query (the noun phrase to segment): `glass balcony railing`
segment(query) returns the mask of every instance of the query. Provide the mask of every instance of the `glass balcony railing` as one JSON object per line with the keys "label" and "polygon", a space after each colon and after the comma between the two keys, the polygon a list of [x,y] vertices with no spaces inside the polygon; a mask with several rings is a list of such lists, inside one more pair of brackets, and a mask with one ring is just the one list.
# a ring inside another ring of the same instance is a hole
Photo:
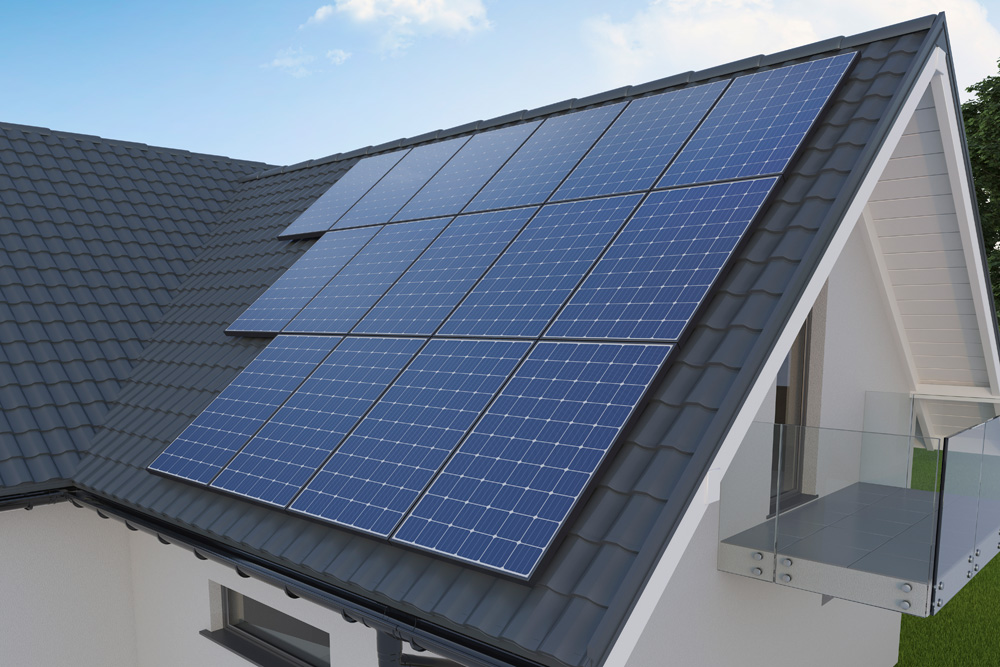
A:
{"label": "glass balcony railing", "polygon": [[[754,422],[722,482],[720,497],[720,536],[718,570],[919,616],[930,616],[943,606],[1000,551],[1000,418],[995,418],[944,439]],[[795,493],[789,493],[786,471],[794,469],[799,483]]]}

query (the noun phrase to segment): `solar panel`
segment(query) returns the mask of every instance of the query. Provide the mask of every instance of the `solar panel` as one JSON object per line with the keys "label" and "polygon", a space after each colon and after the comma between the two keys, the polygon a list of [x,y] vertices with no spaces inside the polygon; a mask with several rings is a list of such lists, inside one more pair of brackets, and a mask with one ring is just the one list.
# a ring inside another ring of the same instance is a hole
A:
{"label": "solar panel", "polygon": [[539,125],[541,121],[535,121],[475,135],[414,197],[393,219],[397,221],[457,214],[501,167]]}
{"label": "solar panel", "polygon": [[656,192],[647,198],[547,331],[545,337],[667,340],[676,340],[716,278],[776,181],[770,178]]}
{"label": "solar panel", "polygon": [[292,504],[290,509],[386,537],[398,523],[529,348],[531,343],[507,341],[431,340]]}
{"label": "solar panel", "polygon": [[357,253],[377,233],[377,228],[360,228],[326,233],[308,250],[239,317],[226,330],[230,334],[277,333],[291,321],[298,313]]}
{"label": "solar panel", "polygon": [[355,328],[354,333],[405,334],[431,335],[538,209],[533,207],[458,216]]}
{"label": "solar panel", "polygon": [[541,126],[473,200],[464,211],[469,212],[543,203],[620,112],[625,103],[619,103],[546,119]]}
{"label": "solar panel", "polygon": [[728,85],[728,81],[718,81],[712,83],[649,97],[633,100],[626,109],[552,197],[554,201],[646,190],[651,187],[686,140]]}
{"label": "solar panel", "polygon": [[271,504],[286,506],[425,342],[420,339],[365,338],[345,338],[217,477],[211,486]]}
{"label": "solar panel", "polygon": [[308,208],[280,234],[278,238],[293,238],[320,234],[330,229],[344,213],[362,197],[394,166],[408,153],[409,149],[364,158],[359,161]]}
{"label": "solar panel", "polygon": [[271,416],[275,411],[339,342],[338,337],[277,336],[234,380],[150,465],[148,469],[195,482],[208,483],[233,455]]}
{"label": "solar panel", "polygon": [[394,535],[394,540],[523,578],[529,578],[642,398],[670,348],[666,345],[539,342]]}
{"label": "solar panel", "polygon": [[504,336],[538,336],[600,255],[641,199],[640,195],[545,205],[439,330],[443,335]]}
{"label": "solar panel", "polygon": [[335,224],[334,229],[386,223],[409,201],[468,140],[468,136],[429,144],[414,148],[374,187]]}
{"label": "solar panel", "polygon": [[851,53],[798,64],[736,78],[708,117],[658,183],[657,188],[778,173],[782,171],[853,60],[855,54]]}
{"label": "solar panel", "polygon": [[285,332],[302,333],[329,333],[348,332],[367,312],[426,248],[449,222],[449,217],[389,225],[382,228],[365,247],[285,328]]}

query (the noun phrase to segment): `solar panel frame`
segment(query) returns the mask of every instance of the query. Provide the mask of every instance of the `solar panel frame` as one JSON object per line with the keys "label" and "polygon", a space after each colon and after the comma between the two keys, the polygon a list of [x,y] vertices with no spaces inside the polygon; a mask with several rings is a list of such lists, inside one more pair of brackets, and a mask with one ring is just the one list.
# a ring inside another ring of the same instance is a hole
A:
{"label": "solar panel frame", "polygon": [[279,332],[354,258],[375,235],[379,228],[359,228],[325,233],[226,329],[226,333],[240,335],[260,335],[275,334]]}
{"label": "solar panel frame", "polygon": [[[340,341],[340,337],[278,336],[180,433],[146,469],[194,483],[207,484],[229,461],[236,452],[257,432]],[[267,378],[271,385],[253,382],[258,377]],[[203,453],[201,457],[192,456],[197,449]]]}
{"label": "solar panel frame", "polygon": [[304,238],[321,234],[331,228],[338,220],[391,170],[411,149],[401,150],[363,158],[353,165],[350,170],[334,183],[278,236],[279,239],[291,239]]}
{"label": "solar panel frame", "polygon": [[718,100],[729,84],[728,80],[718,81],[632,100],[594,146],[568,176],[552,196],[550,202],[649,190],[660,177],[669,164]]}
{"label": "solar panel frame", "polygon": [[438,335],[498,337],[538,337],[626,222],[641,200],[640,194],[544,205],[541,209],[439,329]]}
{"label": "solar panel frame", "polygon": [[463,211],[471,212],[544,203],[602,135],[625,107],[625,101],[559,116],[547,118],[535,132],[485,186]]}
{"label": "solar panel frame", "polygon": [[458,137],[450,139],[422,145],[414,148],[401,160],[363,197],[348,211],[343,215],[331,229],[339,229],[388,223],[398,211],[400,211],[419,190],[432,179],[449,160],[468,142],[470,137]]}
{"label": "solar panel frame", "polygon": [[347,334],[358,323],[422,254],[454,218],[436,218],[424,220],[384,226],[358,255],[337,274],[282,331],[290,333]]}
{"label": "solar panel frame", "polygon": [[[780,173],[785,169],[846,75],[857,54],[852,52],[737,77],[655,186],[662,188],[725,180],[750,178]],[[790,118],[773,111],[766,105],[779,103],[791,110]],[[767,91],[783,87],[788,90],[766,96]],[[734,142],[729,139],[734,136],[740,137]]]}
{"label": "solar panel frame", "polygon": [[677,341],[723,271],[731,255],[741,242],[773,190],[778,178],[761,178],[653,192],[646,198],[545,331],[543,338],[620,340]]}
{"label": "solar panel frame", "polygon": [[210,487],[274,506],[283,507],[290,502],[364,416],[395,381],[425,343],[426,339],[408,338],[369,338],[345,337],[340,343],[215,477]]}
{"label": "solar panel frame", "polygon": [[419,353],[290,505],[291,510],[377,536],[387,537],[405,515],[532,346],[528,341],[432,339]]}
{"label": "solar panel frame", "polygon": [[416,262],[410,267],[357,325],[352,331],[356,333],[391,335],[432,335],[530,221],[539,207],[518,208],[457,216]]}
{"label": "solar panel frame", "polygon": [[413,198],[393,217],[392,221],[399,221],[458,214],[478,193],[524,143],[540,125],[540,120],[516,125],[473,135],[469,140]]}
{"label": "solar panel frame", "polygon": [[[522,580],[530,580],[591,491],[593,483],[644,406],[651,388],[663,371],[671,344],[539,341],[390,538],[394,542],[467,563]],[[547,363],[560,364],[556,374],[568,368],[564,359],[551,360],[552,355],[577,355],[582,349],[590,356],[574,362],[586,364],[598,356],[635,354],[636,363],[612,364],[603,363],[602,377],[610,375],[600,399],[591,403],[620,408],[601,438],[585,434],[582,422],[560,420],[570,412],[595,417],[583,395],[582,380],[561,376],[550,378],[541,373]],[[619,366],[638,367],[644,368],[633,383],[632,395],[617,405],[608,402],[608,387],[615,384],[624,387],[631,376]],[[488,447],[501,447],[496,438],[509,440],[502,450],[478,457]],[[525,425],[529,420],[543,424],[537,431]],[[550,519],[537,515],[548,506]],[[556,387],[556,393],[545,397],[547,387]],[[588,442],[595,446],[572,446],[573,442]],[[538,512],[526,513],[529,505],[538,506]],[[508,484],[512,479],[518,482],[530,478],[527,484]],[[553,490],[537,491],[532,485],[542,479],[536,486]],[[564,473],[556,480],[557,469]]]}

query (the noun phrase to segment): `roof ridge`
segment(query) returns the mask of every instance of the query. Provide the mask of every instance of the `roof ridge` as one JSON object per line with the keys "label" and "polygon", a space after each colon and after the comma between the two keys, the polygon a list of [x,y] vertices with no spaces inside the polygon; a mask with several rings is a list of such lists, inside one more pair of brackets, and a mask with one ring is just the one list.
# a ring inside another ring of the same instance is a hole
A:
{"label": "roof ridge", "polygon": [[778,65],[788,61],[806,58],[841,49],[858,47],[868,43],[929,29],[942,13],[921,17],[850,36],[833,37],[770,54],[760,54],[706,69],[686,72],[640,84],[625,86],[581,98],[573,98],[528,110],[521,110],[485,120],[474,121],[450,128],[433,131],[407,138],[402,138],[345,152],[269,169],[244,178],[244,182],[269,177],[331,163],[400,149],[428,142],[538,118],[563,111],[567,111],[648,94],[724,76],[730,77],[742,71]]}
{"label": "roof ridge", "polygon": [[0,121],[0,130],[13,130],[51,136],[68,139],[83,140],[95,143],[100,143],[123,147],[143,149],[179,156],[192,156],[233,163],[242,163],[248,165],[259,165],[263,170],[274,166],[261,161],[241,159],[222,155],[192,151],[125,140],[107,138],[95,135],[58,130],[53,130],[48,127],[28,125],[4,121]]}

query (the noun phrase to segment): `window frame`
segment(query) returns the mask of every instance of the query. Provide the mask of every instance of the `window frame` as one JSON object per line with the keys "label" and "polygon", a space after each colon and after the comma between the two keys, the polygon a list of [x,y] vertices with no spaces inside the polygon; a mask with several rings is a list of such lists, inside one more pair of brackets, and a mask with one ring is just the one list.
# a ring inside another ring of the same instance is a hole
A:
{"label": "window frame", "polygon": [[210,590],[212,599],[213,623],[218,628],[202,630],[199,634],[240,656],[247,661],[260,667],[317,667],[317,663],[308,661],[238,626],[232,619],[231,602],[231,595],[250,600],[294,621],[326,635],[329,654],[328,661],[323,665],[332,665],[332,649],[329,633],[236,590],[211,582]]}

